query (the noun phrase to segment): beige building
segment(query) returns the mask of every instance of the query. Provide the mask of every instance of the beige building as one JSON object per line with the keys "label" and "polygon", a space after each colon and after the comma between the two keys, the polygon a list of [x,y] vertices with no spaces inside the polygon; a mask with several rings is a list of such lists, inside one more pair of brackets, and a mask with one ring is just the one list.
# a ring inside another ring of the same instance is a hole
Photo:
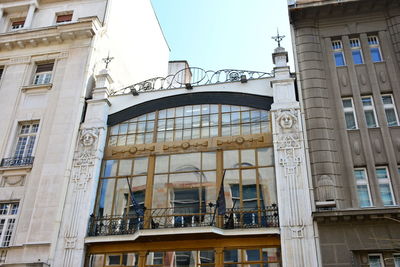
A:
{"label": "beige building", "polygon": [[318,227],[322,266],[351,266],[396,267],[400,266],[400,148],[400,125],[399,120],[400,100],[400,84],[399,80],[400,62],[400,10],[399,1],[373,0],[351,0],[333,1],[299,0],[289,2],[290,17],[292,26],[299,94],[303,103],[314,194],[316,208],[312,215]]}
{"label": "beige building", "polygon": [[79,266],[73,263],[68,265],[56,263],[56,260],[64,257],[57,254],[61,246],[72,245],[75,232],[65,236],[60,236],[61,221],[69,218],[63,217],[67,190],[71,175],[71,167],[78,130],[85,113],[87,102],[92,98],[91,91],[96,81],[94,74],[104,67],[103,59],[109,54],[114,58],[109,67],[114,70],[114,85],[120,87],[149,78],[166,74],[169,50],[149,0],[122,1],[100,0],[72,0],[64,1],[42,0],[0,0],[0,7],[0,149],[0,266]]}

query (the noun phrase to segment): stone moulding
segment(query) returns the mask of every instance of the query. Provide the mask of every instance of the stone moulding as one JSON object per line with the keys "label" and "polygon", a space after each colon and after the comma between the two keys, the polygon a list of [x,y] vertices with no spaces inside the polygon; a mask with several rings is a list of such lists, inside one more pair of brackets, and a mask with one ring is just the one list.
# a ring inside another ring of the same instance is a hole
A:
{"label": "stone moulding", "polygon": [[84,39],[93,37],[99,30],[101,26],[97,18],[86,18],[74,23],[33,29],[8,32],[0,35],[0,48],[6,50],[23,49],[29,47],[35,47],[39,45],[49,45],[52,43],[60,44],[66,41],[85,38]]}

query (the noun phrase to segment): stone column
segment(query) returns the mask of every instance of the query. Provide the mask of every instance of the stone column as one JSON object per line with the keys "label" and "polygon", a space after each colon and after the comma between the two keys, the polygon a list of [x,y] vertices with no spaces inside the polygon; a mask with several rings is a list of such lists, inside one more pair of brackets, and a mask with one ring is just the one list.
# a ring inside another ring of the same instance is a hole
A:
{"label": "stone column", "polygon": [[284,48],[278,47],[273,55],[275,67],[275,78],[272,82],[274,98],[274,102],[271,107],[276,176],[281,238],[282,259],[284,267],[315,267],[319,266],[315,234],[312,217],[312,209],[309,179],[307,171],[307,167],[304,135],[299,102],[296,101],[294,82],[294,78],[290,76],[289,68],[287,65],[287,53]]}
{"label": "stone column", "polygon": [[31,4],[30,3],[29,8],[25,21],[24,26],[24,28],[28,29],[31,28],[32,24],[33,16],[36,9],[36,4]]}
{"label": "stone column", "polygon": [[84,240],[86,236],[89,219],[90,214],[93,210],[95,200],[99,174],[106,137],[107,120],[110,104],[108,100],[110,86],[112,80],[109,74],[108,70],[103,70],[96,77],[96,87],[93,91],[93,98],[87,101],[87,108],[85,120],[80,127],[80,132],[75,147],[75,154],[72,165],[65,207],[63,213],[61,229],[55,254],[54,266],[73,267],[80,267],[84,266],[85,248]]}

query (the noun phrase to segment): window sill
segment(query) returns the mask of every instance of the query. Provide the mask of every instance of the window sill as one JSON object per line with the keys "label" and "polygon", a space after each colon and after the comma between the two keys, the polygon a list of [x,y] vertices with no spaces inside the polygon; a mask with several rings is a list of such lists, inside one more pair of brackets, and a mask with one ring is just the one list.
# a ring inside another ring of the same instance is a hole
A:
{"label": "window sill", "polygon": [[52,83],[47,83],[49,84],[32,85],[25,86],[21,87],[21,91],[24,92],[32,92],[43,91],[47,91],[51,89],[52,87]]}

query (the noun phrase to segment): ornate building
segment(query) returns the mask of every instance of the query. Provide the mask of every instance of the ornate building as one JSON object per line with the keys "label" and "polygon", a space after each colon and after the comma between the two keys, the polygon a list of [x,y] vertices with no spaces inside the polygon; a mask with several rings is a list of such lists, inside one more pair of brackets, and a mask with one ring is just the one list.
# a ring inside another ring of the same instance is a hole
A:
{"label": "ornate building", "polygon": [[[80,266],[74,263],[66,265],[57,262],[59,248],[72,247],[78,231],[85,232],[86,222],[79,228],[74,228],[63,236],[59,236],[61,221],[70,219],[62,217],[64,207],[70,204],[65,202],[68,184],[78,181],[76,190],[86,187],[83,177],[78,177],[75,168],[72,176],[71,171],[76,139],[86,106],[90,101],[94,80],[94,74],[104,67],[103,58],[107,57],[109,50],[113,51],[115,76],[115,84],[120,86],[133,83],[153,76],[166,75],[169,50],[149,1],[145,0],[126,1],[92,0],[0,0],[0,153],[1,160],[0,171],[0,266]],[[83,152],[96,137],[97,132],[83,132]],[[82,160],[73,162],[84,173],[90,162]],[[142,36],[145,32],[147,37],[139,43],[132,40],[135,36]],[[129,17],[129,21],[120,20],[120,16]]]}
{"label": "ornate building", "polygon": [[[71,171],[64,218],[61,234],[67,241],[59,253],[62,266],[77,266],[82,248],[86,247],[85,267],[123,266],[225,266],[247,264],[270,266],[318,266],[315,235],[311,214],[312,209],[300,106],[296,98],[294,79],[289,72],[287,52],[279,46],[273,55],[275,66],[273,74],[233,70],[210,72],[188,67],[168,77],[152,79],[121,89],[112,86],[111,71],[104,70],[97,75],[93,98],[88,103],[85,120],[82,124]],[[185,62],[173,62],[170,69],[177,69],[176,65],[187,66]],[[87,223],[91,212],[87,233],[81,230]]]}
{"label": "ornate building", "polygon": [[400,83],[398,78],[400,59],[399,35],[400,31],[400,10],[399,1],[381,0],[344,0],[340,1],[298,0],[289,2],[290,17],[293,28],[293,36],[299,93],[303,103],[316,209],[313,213],[314,221],[318,227],[322,266],[372,266],[376,267],[391,266],[400,266],[400,211],[399,207],[400,195],[400,138],[399,118],[400,98]]}

